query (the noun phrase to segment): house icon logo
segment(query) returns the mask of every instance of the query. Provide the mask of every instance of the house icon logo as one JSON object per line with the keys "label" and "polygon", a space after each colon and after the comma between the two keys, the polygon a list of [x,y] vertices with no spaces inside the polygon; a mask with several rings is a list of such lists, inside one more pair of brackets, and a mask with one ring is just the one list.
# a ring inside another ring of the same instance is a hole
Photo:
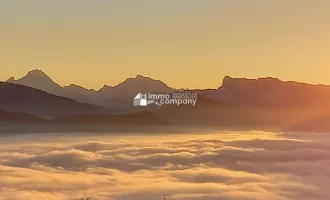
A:
{"label": "house icon logo", "polygon": [[133,104],[135,106],[146,106],[150,104],[154,103],[154,100],[148,100],[147,95],[147,94],[140,93],[138,94],[134,97]]}

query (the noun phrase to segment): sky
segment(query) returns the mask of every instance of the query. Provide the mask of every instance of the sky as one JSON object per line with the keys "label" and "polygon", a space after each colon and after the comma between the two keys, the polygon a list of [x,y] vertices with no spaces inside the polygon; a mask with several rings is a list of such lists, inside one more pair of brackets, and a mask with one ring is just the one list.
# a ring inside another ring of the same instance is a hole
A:
{"label": "sky", "polygon": [[60,85],[76,84],[89,88],[99,89],[104,85],[115,85],[130,77],[134,77],[138,74],[151,77],[166,82],[169,86],[179,88],[216,88],[220,86],[224,76],[252,78],[265,77],[276,77],[282,79],[317,84],[330,84],[330,67],[330,1],[326,0],[170,0],[53,0],[0,0],[0,80],[4,81],[11,77],[20,78],[33,69],[41,69]]}

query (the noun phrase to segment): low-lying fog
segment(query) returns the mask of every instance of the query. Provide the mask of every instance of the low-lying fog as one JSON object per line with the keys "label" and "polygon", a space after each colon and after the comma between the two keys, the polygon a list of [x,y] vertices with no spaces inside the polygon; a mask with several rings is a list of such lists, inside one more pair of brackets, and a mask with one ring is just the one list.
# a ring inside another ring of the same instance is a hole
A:
{"label": "low-lying fog", "polygon": [[242,132],[218,131],[220,132],[159,135],[137,135],[132,134],[124,136],[109,134],[52,134],[20,135],[12,136],[4,135],[0,136],[0,200],[72,200],[85,196],[94,196],[98,200],[153,200],[162,199],[165,194],[168,200],[174,199],[181,200],[292,200],[308,200],[312,199],[325,200],[330,200],[330,135],[324,134],[279,134],[267,132],[253,131]]}

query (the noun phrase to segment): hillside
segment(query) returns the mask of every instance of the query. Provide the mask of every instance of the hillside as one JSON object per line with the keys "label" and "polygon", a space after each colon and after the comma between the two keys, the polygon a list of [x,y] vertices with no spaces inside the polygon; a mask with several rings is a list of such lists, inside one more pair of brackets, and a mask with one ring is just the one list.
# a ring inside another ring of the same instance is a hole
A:
{"label": "hillside", "polygon": [[84,103],[80,103],[76,101],[71,99],[50,94],[40,90],[16,84],[0,82],[0,108],[8,111],[17,112],[22,112],[37,116],[43,118],[54,118],[67,115],[82,114],[106,114],[110,111],[105,108]]}

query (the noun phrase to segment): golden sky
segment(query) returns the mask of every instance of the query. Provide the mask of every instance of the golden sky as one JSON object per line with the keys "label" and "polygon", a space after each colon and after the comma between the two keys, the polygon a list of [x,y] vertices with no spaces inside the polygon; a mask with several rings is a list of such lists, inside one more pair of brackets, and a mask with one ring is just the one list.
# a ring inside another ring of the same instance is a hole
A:
{"label": "golden sky", "polygon": [[216,88],[220,86],[224,76],[254,78],[271,76],[286,80],[314,83],[330,84],[330,1],[326,0],[209,0],[96,0],[59,0],[55,1],[33,0],[0,0],[0,80],[6,80],[12,76],[19,78],[31,70],[37,68],[42,70],[61,85],[76,84],[91,88],[100,89],[104,84],[115,85],[129,77],[134,77],[139,74],[161,80],[176,88]]}

